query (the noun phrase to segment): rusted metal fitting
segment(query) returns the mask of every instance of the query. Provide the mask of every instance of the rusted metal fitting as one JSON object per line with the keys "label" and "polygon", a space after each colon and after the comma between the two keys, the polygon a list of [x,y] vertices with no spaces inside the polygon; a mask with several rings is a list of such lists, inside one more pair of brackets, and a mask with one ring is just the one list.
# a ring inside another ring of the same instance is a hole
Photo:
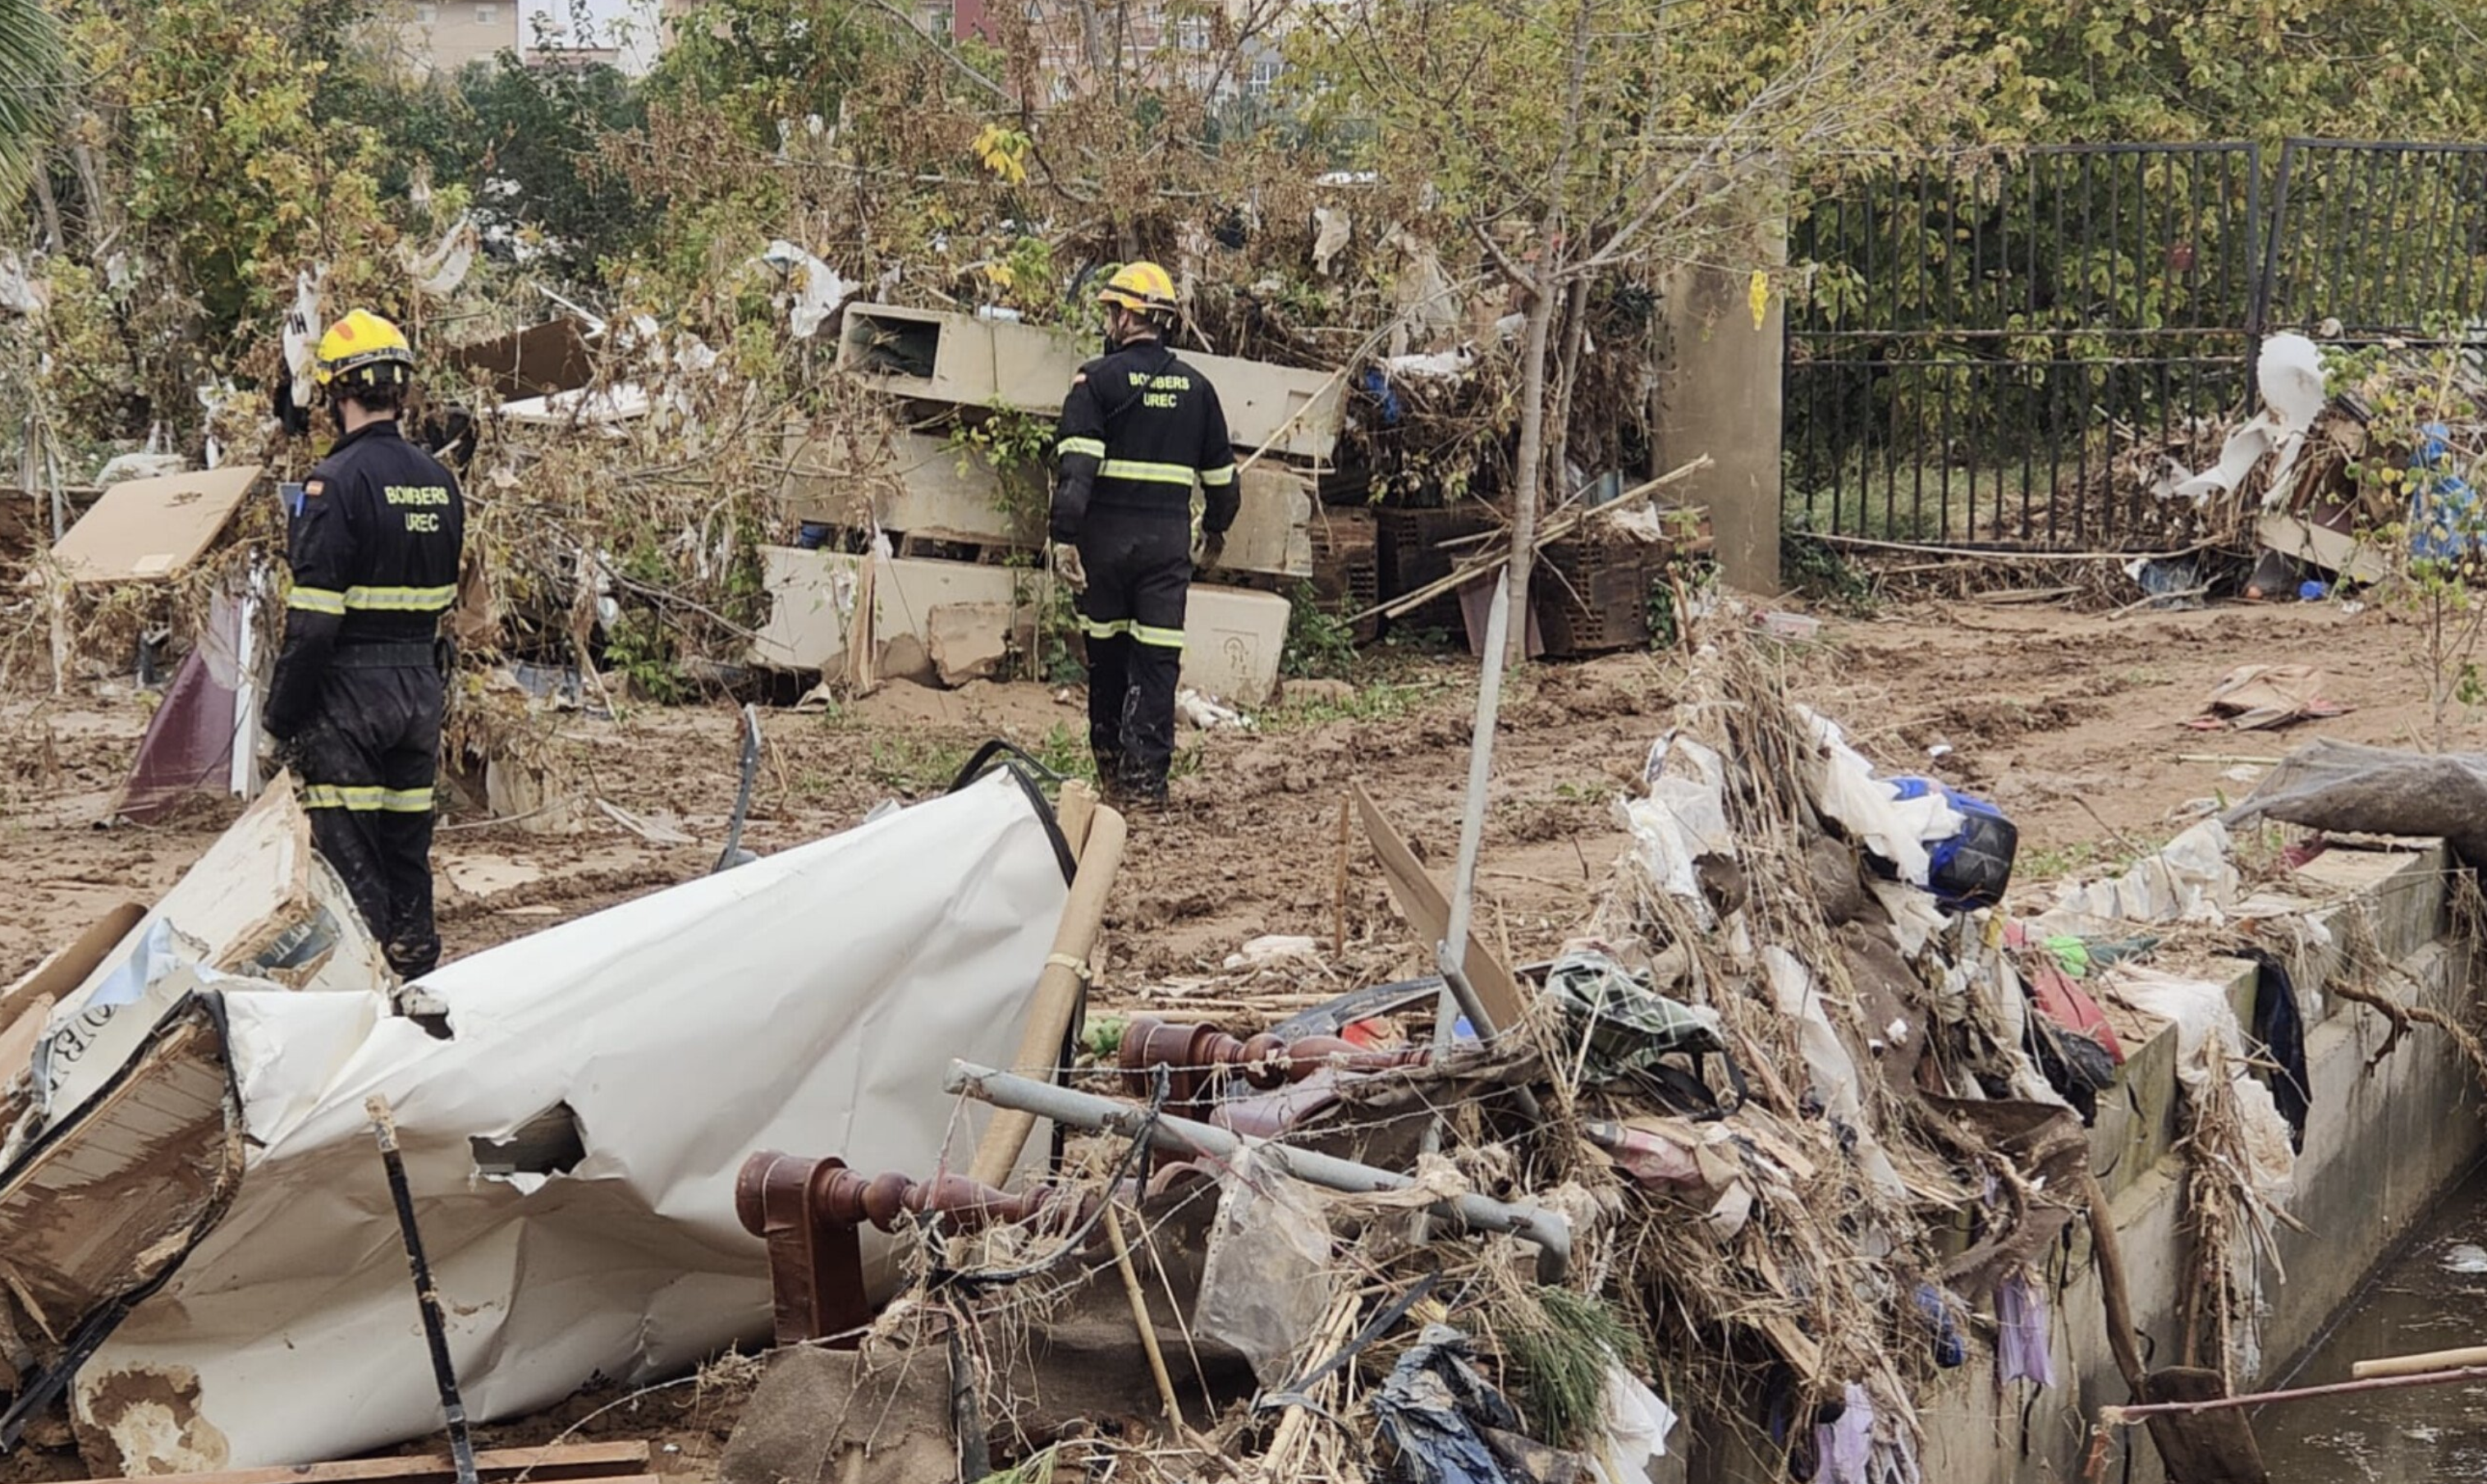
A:
{"label": "rusted metal fitting", "polygon": [[1267,1031],[1243,1040],[1212,1025],[1163,1021],[1140,1015],[1127,1022],[1118,1057],[1127,1087],[1141,1097],[1153,1092],[1156,1069],[1167,1070],[1171,1105],[1198,1107],[1212,1097],[1220,1077],[1231,1073],[1257,1090],[1267,1091],[1287,1083],[1300,1082],[1327,1066],[1367,1073],[1423,1061],[1421,1049],[1376,1052],[1336,1037],[1309,1036],[1290,1042]]}
{"label": "rusted metal fitting", "polygon": [[[883,1232],[895,1232],[910,1218],[936,1214],[955,1232],[1004,1224],[1024,1225],[1039,1233],[1070,1231],[1085,1220],[1102,1195],[1039,1185],[1016,1195],[955,1173],[921,1181],[896,1172],[865,1177],[835,1157],[809,1160],[768,1150],[748,1157],[738,1175],[735,1208],[743,1227],[768,1243],[778,1343],[826,1339],[840,1349],[853,1346],[872,1318],[864,1278],[859,1232],[867,1223]],[[1152,1192],[1168,1189],[1184,1166],[1168,1166],[1151,1184]]]}
{"label": "rusted metal fitting", "polygon": [[822,1222],[815,1218],[824,1189],[848,1167],[838,1159],[805,1160],[770,1150],[749,1156],[737,1176],[736,1210],[742,1226],[767,1243],[771,1278],[775,1337],[779,1344],[830,1337],[837,1348],[854,1348],[872,1316],[863,1275],[859,1232],[854,1222]]}

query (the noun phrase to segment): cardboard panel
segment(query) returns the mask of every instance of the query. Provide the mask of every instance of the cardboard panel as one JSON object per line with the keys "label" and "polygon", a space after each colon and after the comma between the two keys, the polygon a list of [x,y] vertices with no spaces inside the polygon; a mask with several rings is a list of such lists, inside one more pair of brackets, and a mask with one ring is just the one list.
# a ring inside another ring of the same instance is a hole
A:
{"label": "cardboard panel", "polygon": [[109,489],[54,548],[55,559],[72,581],[82,584],[166,579],[180,574],[212,545],[262,473],[260,464],[244,464],[213,470],[125,482]]}

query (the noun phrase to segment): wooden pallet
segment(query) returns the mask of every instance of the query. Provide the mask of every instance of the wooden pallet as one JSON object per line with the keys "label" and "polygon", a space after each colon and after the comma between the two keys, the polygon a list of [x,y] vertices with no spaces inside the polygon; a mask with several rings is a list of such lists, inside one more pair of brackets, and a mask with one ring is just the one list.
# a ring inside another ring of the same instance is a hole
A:
{"label": "wooden pallet", "polygon": [[[501,1484],[515,1484],[520,1477],[548,1484],[654,1484],[649,1442],[639,1441],[501,1449],[476,1455],[479,1477]],[[148,1476],[147,1484],[441,1484],[457,1477],[453,1461],[444,1454],[361,1459],[299,1466]],[[73,1484],[132,1484],[122,1479],[95,1479]]]}

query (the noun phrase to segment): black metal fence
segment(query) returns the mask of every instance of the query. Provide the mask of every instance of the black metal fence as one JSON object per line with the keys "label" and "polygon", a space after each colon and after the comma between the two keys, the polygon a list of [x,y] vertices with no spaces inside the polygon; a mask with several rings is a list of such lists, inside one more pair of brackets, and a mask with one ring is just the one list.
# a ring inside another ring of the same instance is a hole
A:
{"label": "black metal fence", "polygon": [[2253,360],[2265,328],[2299,328],[2335,339],[2487,338],[2487,147],[2290,142],[2279,154],[2267,199],[2263,153],[2250,144],[2082,146],[1939,160],[1818,204],[1791,227],[1791,258],[1810,274],[1788,316],[1782,445],[1784,512],[1790,524],[1839,535],[1960,546],[2160,549],[2188,539],[2194,509],[2158,493],[2210,461],[2226,430],[2251,407]]}
{"label": "black metal fence", "polygon": [[2328,340],[2477,340],[2487,312],[2487,145],[2363,143],[2298,140],[2289,142],[2279,160],[2258,323],[2268,330],[2296,329]]}

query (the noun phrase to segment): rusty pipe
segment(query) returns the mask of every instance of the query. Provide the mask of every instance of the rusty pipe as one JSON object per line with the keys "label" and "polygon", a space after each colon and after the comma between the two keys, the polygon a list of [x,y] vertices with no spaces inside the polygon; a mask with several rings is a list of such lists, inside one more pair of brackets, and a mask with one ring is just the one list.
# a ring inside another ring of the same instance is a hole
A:
{"label": "rusty pipe", "polygon": [[1265,1091],[1304,1080],[1327,1066],[1363,1073],[1420,1063],[1426,1054],[1420,1050],[1374,1050],[1334,1036],[1308,1036],[1290,1042],[1267,1031],[1243,1039],[1209,1024],[1169,1022],[1146,1015],[1132,1018],[1125,1029],[1118,1058],[1127,1088],[1143,1097],[1154,1089],[1154,1071],[1160,1066],[1168,1072],[1170,1103],[1198,1106],[1212,1089],[1217,1072],[1233,1072],[1255,1089]]}

